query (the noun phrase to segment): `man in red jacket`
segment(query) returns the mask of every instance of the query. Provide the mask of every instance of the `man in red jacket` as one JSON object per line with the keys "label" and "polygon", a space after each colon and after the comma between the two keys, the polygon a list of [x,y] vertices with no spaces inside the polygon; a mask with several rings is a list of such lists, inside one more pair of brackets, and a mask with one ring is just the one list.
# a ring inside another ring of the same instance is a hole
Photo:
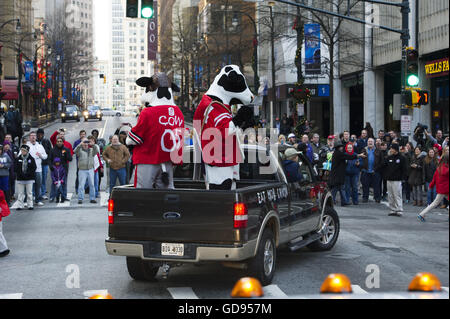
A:
{"label": "man in red jacket", "polygon": [[56,131],[51,135],[50,140],[54,148],[55,144],[56,146],[57,139],[59,136],[63,139],[64,143],[64,147],[65,147],[70,150],[71,155],[73,156],[74,153],[73,150],[71,143],[65,140],[65,129],[63,128],[61,128],[57,131]]}
{"label": "man in red jacket", "polygon": [[132,159],[135,166],[134,177],[134,185],[138,188],[174,188],[173,179],[173,165],[177,165],[182,164],[182,153],[184,130],[184,117],[180,109],[174,104],[172,90],[179,89],[173,84],[170,86],[168,78],[164,73],[159,73],[150,78],[144,77],[137,80],[135,84],[146,88],[146,92],[141,99],[146,106],[139,115],[137,125],[131,129],[126,140],[126,145],[134,145]]}

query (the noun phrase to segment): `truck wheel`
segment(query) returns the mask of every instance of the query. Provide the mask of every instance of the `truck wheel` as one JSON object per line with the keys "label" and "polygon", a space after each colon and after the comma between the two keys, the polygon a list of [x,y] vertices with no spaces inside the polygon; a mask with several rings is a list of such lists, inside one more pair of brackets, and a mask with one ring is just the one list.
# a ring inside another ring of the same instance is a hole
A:
{"label": "truck wheel", "polygon": [[340,224],[338,215],[334,209],[330,207],[326,207],[324,214],[322,217],[323,227],[323,236],[317,241],[312,243],[307,246],[310,250],[315,251],[326,251],[332,249],[336,242],[338,238],[340,229]]}
{"label": "truck wheel", "polygon": [[263,286],[269,285],[272,281],[275,272],[276,254],[276,249],[274,236],[272,230],[268,228],[266,228],[263,233],[257,249],[257,253],[255,257],[249,261],[248,266],[248,271],[249,275],[256,278],[260,281]]}
{"label": "truck wheel", "polygon": [[139,258],[133,257],[126,257],[127,267],[129,274],[133,279],[141,281],[151,281],[155,280],[155,277],[160,267],[155,267],[151,262],[145,261]]}

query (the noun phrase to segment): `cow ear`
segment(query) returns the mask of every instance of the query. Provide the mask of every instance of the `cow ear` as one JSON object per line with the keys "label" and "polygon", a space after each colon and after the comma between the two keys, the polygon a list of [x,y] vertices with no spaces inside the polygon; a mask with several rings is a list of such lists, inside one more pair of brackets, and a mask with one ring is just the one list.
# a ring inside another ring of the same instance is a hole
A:
{"label": "cow ear", "polygon": [[174,83],[172,83],[171,86],[172,91],[175,92],[179,92],[181,91],[179,87]]}
{"label": "cow ear", "polygon": [[136,82],[137,85],[141,87],[145,87],[145,88],[153,84],[153,78],[149,77],[140,77]]}

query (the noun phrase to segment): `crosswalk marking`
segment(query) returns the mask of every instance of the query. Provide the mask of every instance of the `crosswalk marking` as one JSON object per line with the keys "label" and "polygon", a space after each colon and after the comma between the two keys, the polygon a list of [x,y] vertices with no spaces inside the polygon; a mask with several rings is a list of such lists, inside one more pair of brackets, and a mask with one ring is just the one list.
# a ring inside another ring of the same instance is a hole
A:
{"label": "crosswalk marking", "polygon": [[359,285],[351,285],[353,292],[353,293],[360,294],[368,294],[368,292],[360,287]]}
{"label": "crosswalk marking", "polygon": [[23,293],[15,293],[11,294],[0,294],[0,299],[22,299],[23,297]]}
{"label": "crosswalk marking", "polygon": [[68,193],[67,196],[67,201],[66,201],[63,203],[59,203],[55,206],[60,207],[70,207],[71,203],[71,199],[73,195],[73,193]]}
{"label": "crosswalk marking", "polygon": [[288,297],[277,285],[271,284],[273,285],[263,286],[264,296],[268,297],[277,298],[286,298]]}
{"label": "crosswalk marking", "polygon": [[109,195],[109,193],[107,192],[100,192],[100,206],[105,207],[108,205]]}
{"label": "crosswalk marking", "polygon": [[84,294],[85,299],[87,299],[95,295],[101,295],[106,296],[108,294],[108,290],[107,289],[103,289],[101,290],[92,290],[84,291],[83,296]]}
{"label": "crosswalk marking", "polygon": [[192,289],[191,287],[169,287],[171,288],[167,288],[167,289],[170,293],[174,299],[199,299]]}

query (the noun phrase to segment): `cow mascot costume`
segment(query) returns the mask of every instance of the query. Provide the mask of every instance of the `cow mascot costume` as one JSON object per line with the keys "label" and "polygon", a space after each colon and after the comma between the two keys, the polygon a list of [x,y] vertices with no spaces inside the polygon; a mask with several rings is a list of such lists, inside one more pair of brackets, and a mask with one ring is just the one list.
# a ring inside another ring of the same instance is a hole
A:
{"label": "cow mascot costume", "polygon": [[168,76],[164,73],[158,73],[150,77],[142,77],[136,81],[136,85],[147,88],[145,93],[141,99],[142,103],[146,106],[139,115],[137,125],[130,130],[126,142],[127,145],[134,145],[133,152],[133,164],[135,165],[134,178],[134,186],[137,188],[154,188],[173,189],[173,165],[177,165],[182,164],[182,155],[184,124],[184,117],[180,109],[175,104],[173,98],[173,91],[179,92],[179,88],[169,80]]}
{"label": "cow mascot costume", "polygon": [[[252,126],[253,120],[253,110],[246,105],[252,102],[254,97],[248,87],[244,76],[236,65],[226,65],[216,77],[213,83],[202,99],[194,114],[193,123],[202,151],[202,157],[205,164],[205,179],[207,187],[212,190],[227,190],[235,188],[235,181],[239,179],[239,162],[243,160],[243,155],[240,150],[239,143],[236,133],[238,128],[243,130]],[[233,118],[230,105],[243,104]]]}

